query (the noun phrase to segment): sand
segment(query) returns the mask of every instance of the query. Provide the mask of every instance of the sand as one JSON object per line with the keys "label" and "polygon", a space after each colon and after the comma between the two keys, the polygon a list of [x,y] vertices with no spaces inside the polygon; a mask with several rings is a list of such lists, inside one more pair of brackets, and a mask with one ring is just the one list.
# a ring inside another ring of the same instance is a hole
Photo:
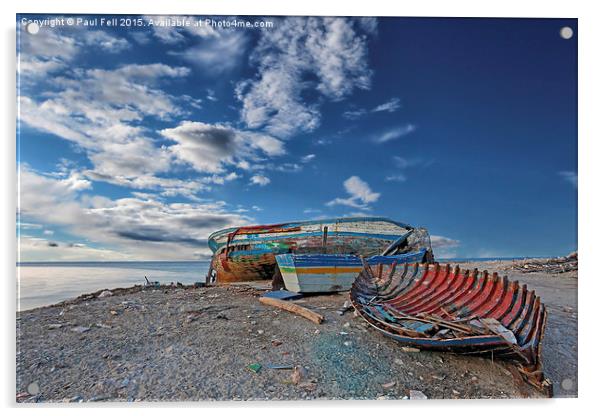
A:
{"label": "sand", "polygon": [[[325,323],[317,325],[296,315],[261,304],[256,298],[266,290],[260,286],[237,285],[228,287],[140,289],[114,290],[109,297],[88,296],[60,304],[17,313],[17,402],[262,400],[351,399],[401,399],[420,396],[419,391],[430,399],[544,397],[539,391],[515,379],[506,363],[480,357],[461,356],[445,353],[405,351],[398,343],[377,333],[351,311],[341,316],[337,312],[348,297],[346,293],[306,297],[297,302],[324,315]],[[577,272],[560,274],[504,272],[508,262],[489,262],[461,266],[501,272],[534,288],[547,306],[549,314],[543,349],[544,372],[554,382],[554,396],[577,396]],[[261,364],[257,373],[248,368],[253,364]],[[273,366],[298,367],[294,369],[277,369]]]}

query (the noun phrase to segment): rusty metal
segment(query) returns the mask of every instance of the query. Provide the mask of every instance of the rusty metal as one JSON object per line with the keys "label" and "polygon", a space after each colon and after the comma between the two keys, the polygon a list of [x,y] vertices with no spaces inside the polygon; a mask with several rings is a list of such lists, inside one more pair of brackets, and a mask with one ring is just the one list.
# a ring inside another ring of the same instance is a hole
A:
{"label": "rusty metal", "polygon": [[541,389],[548,390],[551,384],[543,375],[541,360],[541,347],[546,321],[546,308],[534,291],[528,290],[526,286],[493,273],[463,270],[456,266],[433,264],[365,264],[353,285],[350,294],[351,303],[357,311],[372,327],[407,346],[465,354],[483,354],[511,361],[516,364],[526,381]]}

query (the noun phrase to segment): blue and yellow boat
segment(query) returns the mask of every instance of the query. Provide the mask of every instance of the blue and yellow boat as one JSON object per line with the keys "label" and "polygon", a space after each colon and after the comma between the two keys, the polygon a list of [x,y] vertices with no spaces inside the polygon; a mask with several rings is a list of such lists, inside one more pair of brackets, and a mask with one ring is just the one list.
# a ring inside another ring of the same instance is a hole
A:
{"label": "blue and yellow boat", "polygon": [[[287,290],[300,293],[319,293],[345,291],[350,289],[354,281],[363,268],[362,258],[354,255],[310,254],[282,254],[275,257]],[[421,263],[427,260],[427,249],[421,249],[415,252],[389,256],[374,256],[366,259],[366,264],[386,264]]]}

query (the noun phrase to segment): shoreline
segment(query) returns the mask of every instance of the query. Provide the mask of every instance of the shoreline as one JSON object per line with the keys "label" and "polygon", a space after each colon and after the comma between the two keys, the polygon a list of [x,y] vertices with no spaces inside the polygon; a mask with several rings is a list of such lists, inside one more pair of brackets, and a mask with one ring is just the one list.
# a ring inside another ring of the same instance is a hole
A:
{"label": "shoreline", "polygon": [[[225,286],[168,285],[150,289],[143,286],[109,289],[111,295],[101,296],[103,289],[55,304],[17,312],[17,392],[19,402],[223,400],[304,400],[310,398],[335,399],[403,399],[412,390],[422,391],[428,398],[487,398],[542,397],[537,390],[515,380],[503,361],[426,351],[407,352],[396,342],[378,334],[350,311],[341,316],[336,312],[348,298],[348,293],[307,296],[296,302],[325,315],[326,321],[320,326],[295,315],[260,304],[257,298],[269,287],[269,281]],[[541,296],[549,311],[543,354],[544,373],[554,382],[554,396],[573,397],[577,394],[577,338],[576,271],[562,274],[526,273],[504,270],[513,262],[495,261],[479,263],[461,263],[464,268],[488,269],[528,284]],[[293,370],[268,368],[272,364],[303,367],[303,382],[295,384],[291,382]],[[263,367],[255,374],[246,368],[254,362]],[[28,394],[33,382],[40,389],[38,394]]]}

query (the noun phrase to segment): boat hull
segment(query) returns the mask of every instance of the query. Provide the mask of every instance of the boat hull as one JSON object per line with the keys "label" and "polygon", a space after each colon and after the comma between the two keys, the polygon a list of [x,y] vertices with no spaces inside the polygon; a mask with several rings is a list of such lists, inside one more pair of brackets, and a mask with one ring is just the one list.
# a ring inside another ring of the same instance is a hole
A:
{"label": "boat hull", "polygon": [[550,384],[543,376],[541,361],[541,342],[543,338],[547,316],[545,306],[536,295],[525,286],[486,272],[462,270],[450,266],[406,264],[401,267],[382,264],[371,264],[362,269],[352,287],[350,294],[351,301],[358,314],[381,333],[406,345],[419,348],[470,354],[484,354],[512,361],[519,365],[520,373],[532,384],[543,389],[549,389]]}
{"label": "boat hull", "polygon": [[[348,291],[363,267],[361,258],[353,255],[304,254],[282,254],[275,257],[285,285],[287,290],[299,293],[319,293]],[[417,252],[394,256],[377,256],[366,259],[368,264],[385,263],[423,262],[427,251],[424,249]]]}
{"label": "boat hull", "polygon": [[406,236],[403,250],[408,251],[416,251],[412,248],[424,248],[430,252],[430,240],[426,230],[415,228],[405,224],[378,217],[358,217],[268,225],[225,229],[214,233],[209,238],[209,246],[214,253],[211,268],[207,277],[208,283],[225,283],[273,278],[277,267],[275,256],[288,253],[316,253],[349,254],[366,257],[374,256],[381,253],[402,236]]}

